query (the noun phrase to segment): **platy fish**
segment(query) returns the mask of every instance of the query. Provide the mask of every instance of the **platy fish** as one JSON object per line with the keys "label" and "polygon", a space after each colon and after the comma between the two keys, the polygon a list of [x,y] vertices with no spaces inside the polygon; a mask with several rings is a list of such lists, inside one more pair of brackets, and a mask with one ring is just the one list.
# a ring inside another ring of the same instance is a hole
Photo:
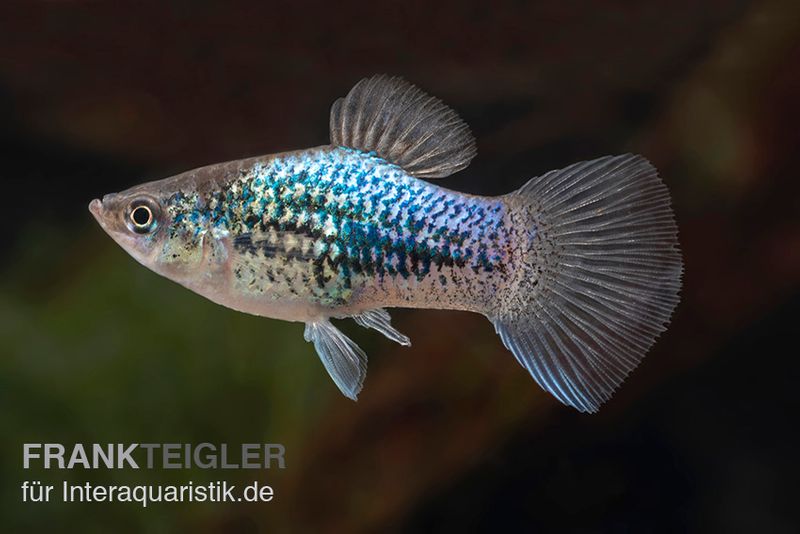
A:
{"label": "platy fish", "polygon": [[641,360],[667,324],[678,301],[683,267],[668,191],[649,162],[639,155],[611,156],[575,164],[534,178],[512,193],[496,197],[470,195],[443,188],[430,181],[463,170],[477,153],[469,127],[449,107],[402,79],[380,75],[362,80],[331,106],[329,145],[211,165],[92,200],[88,208],[105,231],[139,263],[218,304],[249,314],[305,323],[305,339],[313,344],[330,376],[344,395],[355,400],[363,385],[367,367],[367,355],[330,322],[332,318],[349,318],[405,346],[410,340],[391,325],[388,307],[464,310],[486,315],[505,345],[542,388],[580,412],[596,412]]}

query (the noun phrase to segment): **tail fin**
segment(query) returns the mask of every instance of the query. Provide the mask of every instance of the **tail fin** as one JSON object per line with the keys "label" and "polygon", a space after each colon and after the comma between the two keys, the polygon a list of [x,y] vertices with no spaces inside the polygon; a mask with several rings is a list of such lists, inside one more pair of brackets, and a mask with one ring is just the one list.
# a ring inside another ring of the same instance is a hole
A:
{"label": "tail fin", "polygon": [[506,347],[546,391],[582,412],[596,412],[635,367],[664,330],[677,303],[683,267],[669,195],[655,168],[643,157],[629,154],[579,163],[540,176],[506,197],[513,220],[526,226],[523,265],[490,318]]}

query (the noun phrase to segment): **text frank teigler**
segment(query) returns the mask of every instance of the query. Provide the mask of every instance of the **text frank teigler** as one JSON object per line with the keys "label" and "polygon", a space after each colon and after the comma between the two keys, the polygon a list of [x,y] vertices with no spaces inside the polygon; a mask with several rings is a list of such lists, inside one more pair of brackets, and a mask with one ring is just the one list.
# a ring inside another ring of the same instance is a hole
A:
{"label": "text frank teigler", "polygon": [[[249,443],[238,445],[204,443],[196,444],[168,443],[97,444],[85,445],[80,443],[68,446],[58,443],[24,443],[23,448],[23,468],[52,470],[145,469],[218,469],[228,470],[251,469],[286,469],[285,446],[275,443]],[[44,503],[59,500],[66,502],[133,502],[145,507],[156,502],[271,502],[275,496],[273,486],[260,481],[237,485],[223,480],[201,483],[190,481],[179,484],[100,484],[89,482],[78,483],[64,480],[56,484],[44,483],[38,480],[24,480],[20,485],[23,502]]]}

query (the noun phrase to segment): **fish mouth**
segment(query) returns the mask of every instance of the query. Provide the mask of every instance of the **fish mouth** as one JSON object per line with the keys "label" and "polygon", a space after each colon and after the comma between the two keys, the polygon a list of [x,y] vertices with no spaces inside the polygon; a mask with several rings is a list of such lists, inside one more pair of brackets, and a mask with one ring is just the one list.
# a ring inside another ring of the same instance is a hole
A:
{"label": "fish mouth", "polygon": [[103,208],[101,200],[97,199],[93,199],[89,204],[88,209],[97,220],[100,221],[102,214]]}
{"label": "fish mouth", "polygon": [[99,199],[94,199],[89,203],[88,208],[90,212],[104,231],[111,234],[106,217],[105,208],[102,201]]}
{"label": "fish mouth", "polygon": [[91,213],[103,231],[111,237],[114,241],[128,251],[130,244],[123,233],[117,229],[112,217],[113,211],[106,212],[106,208],[110,207],[109,204],[104,203],[103,200],[107,200],[108,195],[102,200],[98,199],[94,199],[89,203],[88,208]]}

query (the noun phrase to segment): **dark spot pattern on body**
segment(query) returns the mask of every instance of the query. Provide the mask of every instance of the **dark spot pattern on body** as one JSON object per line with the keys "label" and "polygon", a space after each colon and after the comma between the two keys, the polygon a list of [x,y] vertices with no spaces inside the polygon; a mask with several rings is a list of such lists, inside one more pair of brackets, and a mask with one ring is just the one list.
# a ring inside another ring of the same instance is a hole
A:
{"label": "dark spot pattern on body", "polygon": [[[345,157],[335,151],[320,151],[314,160],[274,161],[261,167],[238,173],[223,191],[213,191],[188,203],[183,195],[173,195],[174,202],[190,208],[183,216],[225,228],[234,234],[234,248],[244,253],[311,263],[311,282],[321,291],[337,286],[345,290],[353,288],[354,278],[369,277],[381,284],[386,276],[423,281],[435,268],[441,285],[447,284],[446,272],[454,283],[461,279],[451,275],[458,270],[468,269],[476,274],[505,270],[502,256],[489,249],[504,230],[502,218],[487,215],[498,212],[500,205],[487,207],[443,192],[428,189],[423,182],[401,182],[394,178],[370,172],[373,167],[387,164],[375,156]],[[313,242],[312,254],[282,247],[280,242],[253,241],[252,235],[271,232],[299,237],[299,242]],[[335,232],[324,231],[328,224]],[[486,239],[488,230],[494,239]]]}

